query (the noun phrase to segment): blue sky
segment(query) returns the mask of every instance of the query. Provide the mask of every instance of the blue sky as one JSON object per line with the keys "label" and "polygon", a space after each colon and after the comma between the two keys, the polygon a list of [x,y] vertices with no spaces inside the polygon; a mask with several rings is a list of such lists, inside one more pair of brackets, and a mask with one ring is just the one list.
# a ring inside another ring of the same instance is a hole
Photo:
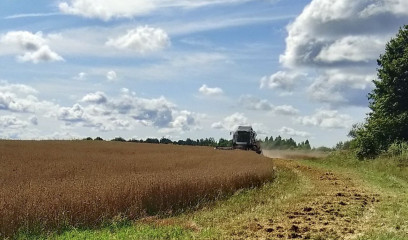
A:
{"label": "blue sky", "polygon": [[174,140],[189,138],[221,137],[229,138],[229,132],[239,125],[252,125],[261,137],[279,135],[301,141],[309,139],[313,146],[333,146],[339,141],[347,140],[347,134],[353,123],[362,122],[368,112],[366,95],[373,87],[371,82],[376,76],[376,59],[385,50],[385,45],[408,20],[408,3],[403,0],[388,1],[384,0],[267,0],[263,1],[247,0],[72,0],[50,1],[4,0],[0,12],[0,138],[13,139],[70,139],[99,136],[108,139],[120,136],[126,138],[169,137]]}

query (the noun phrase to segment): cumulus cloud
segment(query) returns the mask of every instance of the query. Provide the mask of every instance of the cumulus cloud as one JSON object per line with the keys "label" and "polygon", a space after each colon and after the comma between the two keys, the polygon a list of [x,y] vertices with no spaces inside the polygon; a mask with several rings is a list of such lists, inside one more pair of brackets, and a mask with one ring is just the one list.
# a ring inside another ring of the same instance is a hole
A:
{"label": "cumulus cloud", "polygon": [[239,104],[245,108],[251,110],[258,110],[269,111],[274,109],[274,106],[268,100],[264,99],[260,99],[250,95],[242,95],[239,100]]}
{"label": "cumulus cloud", "polygon": [[198,91],[202,94],[206,96],[219,96],[223,94],[223,90],[222,89],[217,87],[211,88],[209,87],[205,84],[203,84],[199,89]]}
{"label": "cumulus cloud", "polygon": [[280,105],[282,106],[278,106],[274,107],[274,112],[278,114],[285,115],[297,115],[299,112],[299,110],[290,105]]}
{"label": "cumulus cloud", "polygon": [[338,69],[328,70],[321,74],[307,89],[309,96],[314,100],[325,103],[328,103],[335,106],[341,104],[363,106],[367,106],[368,102],[366,95],[368,91],[372,89],[373,85],[372,80],[375,79],[375,75],[356,71],[350,71],[346,72]]}
{"label": "cumulus cloud", "polygon": [[70,0],[59,3],[59,7],[60,11],[67,14],[77,15],[89,18],[98,18],[107,21],[113,18],[131,18],[148,14],[158,9],[171,7],[186,8],[195,8],[209,5],[220,4],[225,4],[245,2],[250,0],[139,0],[135,1],[129,0],[116,1],[112,0]]}
{"label": "cumulus cloud", "polygon": [[241,125],[248,125],[248,120],[244,115],[243,113],[238,113],[238,112],[226,117],[222,120],[223,121],[213,123],[211,126],[212,128],[219,129],[225,129],[230,131],[234,131]]}
{"label": "cumulus cloud", "polygon": [[279,133],[284,134],[291,136],[297,136],[307,138],[305,137],[310,137],[310,133],[303,131],[299,131],[292,128],[286,127],[285,126],[278,130]]}
{"label": "cumulus cloud", "polygon": [[342,128],[347,129],[351,127],[353,123],[353,120],[349,115],[345,114],[341,114],[336,110],[332,110],[318,109],[313,115],[309,116],[298,117],[297,120],[300,124],[307,126],[315,126],[327,129],[338,129]]}
{"label": "cumulus cloud", "polygon": [[384,47],[385,39],[379,38],[375,36],[345,36],[345,37],[335,41],[330,45],[322,47],[315,59],[318,62],[328,63],[343,62],[369,62],[378,57],[380,52],[383,51]]}
{"label": "cumulus cloud", "polygon": [[291,92],[294,88],[297,82],[301,80],[301,79],[305,77],[303,74],[295,73],[297,72],[278,71],[270,76],[266,76],[262,77],[261,81],[260,88],[279,89],[289,92]]}
{"label": "cumulus cloud", "polygon": [[242,106],[247,109],[251,110],[270,111],[280,115],[294,115],[298,114],[299,110],[290,105],[285,105],[275,106],[267,100],[265,99],[260,99],[256,97],[249,95],[244,95],[240,97],[239,102],[240,106]]}
{"label": "cumulus cloud", "polygon": [[176,113],[177,116],[174,117],[172,122],[169,123],[169,127],[161,129],[161,132],[166,133],[179,133],[191,131],[193,129],[199,129],[197,119],[201,117],[202,117],[202,115],[188,111],[184,110],[183,110]]}
{"label": "cumulus cloud", "polygon": [[117,75],[115,71],[109,71],[108,73],[107,71],[106,77],[108,81],[113,82],[117,81],[118,79]]}
{"label": "cumulus cloud", "polygon": [[57,115],[59,120],[62,120],[68,122],[86,122],[87,120],[84,109],[80,104],[76,104],[72,106],[74,107],[61,107],[59,110]]}
{"label": "cumulus cloud", "polygon": [[154,28],[146,26],[141,26],[134,29],[130,30],[124,35],[118,37],[114,39],[109,39],[106,43],[107,46],[112,46],[119,49],[127,49],[135,51],[142,54],[150,52],[158,51],[163,49],[170,45],[170,39],[166,32],[159,28]]}
{"label": "cumulus cloud", "polygon": [[108,97],[105,93],[101,92],[90,93],[86,95],[81,99],[81,103],[77,103],[70,107],[61,107],[58,112],[57,118],[65,123],[69,126],[79,126],[88,127],[102,131],[106,131],[132,129],[137,125],[149,126],[168,131],[172,130],[182,132],[189,131],[196,128],[198,124],[197,118],[198,114],[184,110],[179,110],[176,105],[170,102],[163,97],[150,99],[137,97],[135,93],[131,92],[127,89],[123,89],[120,96],[116,97]]}
{"label": "cumulus cloud", "polygon": [[[404,0],[397,0],[393,1],[383,0],[369,0],[365,1],[343,0],[336,1],[324,0],[313,0],[296,19],[293,23],[288,26],[288,36],[286,39],[286,52],[280,56],[281,62],[286,66],[311,65],[327,62],[334,62],[346,60],[353,62],[372,60],[378,56],[388,38],[394,34],[400,25],[404,24],[408,16],[408,7]],[[403,11],[395,11],[398,8]],[[384,39],[384,35],[389,35],[385,38]],[[364,50],[370,48],[373,50]]]}
{"label": "cumulus cloud", "polygon": [[[344,0],[312,0],[310,4],[306,6],[302,12],[287,28],[286,48],[284,53],[280,55],[280,62],[287,71],[300,70],[309,73],[313,73],[315,80],[307,90],[312,99],[334,105],[359,105],[370,89],[371,85],[370,81],[375,78],[376,60],[385,49],[385,45],[396,33],[399,27],[405,24],[408,20],[408,5],[406,0],[368,0],[364,1]],[[285,76],[281,73],[261,80],[261,87],[277,88],[281,85],[283,90],[291,89],[292,84],[280,84]]]}
{"label": "cumulus cloud", "polygon": [[28,113],[33,113],[39,111],[48,112],[46,111],[51,111],[56,108],[56,105],[51,102],[38,100],[37,94],[38,96],[38,91],[31,87],[23,84],[12,84],[5,82],[0,82],[0,110],[13,112]]}
{"label": "cumulus cloud", "polygon": [[13,53],[22,54],[17,56],[17,60],[23,62],[30,62],[37,63],[44,62],[65,61],[62,57],[55,52],[51,50],[47,43],[47,38],[43,36],[42,32],[33,33],[26,31],[11,31],[0,37],[0,43],[10,47]]}
{"label": "cumulus cloud", "polygon": [[0,116],[0,128],[3,129],[20,129],[25,128],[30,124],[26,121],[23,121],[17,118],[16,116],[12,115],[8,115],[4,116]]}
{"label": "cumulus cloud", "polygon": [[105,94],[103,92],[97,91],[99,92],[91,93],[90,93],[84,96],[81,101],[83,102],[90,103],[98,104],[102,104],[107,102],[107,98]]}

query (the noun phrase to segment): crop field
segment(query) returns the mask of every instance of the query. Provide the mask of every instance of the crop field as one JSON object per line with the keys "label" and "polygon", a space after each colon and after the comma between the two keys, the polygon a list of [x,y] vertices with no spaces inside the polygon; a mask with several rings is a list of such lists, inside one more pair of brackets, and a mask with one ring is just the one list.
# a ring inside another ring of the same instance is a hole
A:
{"label": "crop field", "polygon": [[0,141],[0,237],[12,236],[18,232],[38,232],[53,231],[67,227],[95,227],[118,218],[130,220],[157,214],[170,214],[199,206],[204,203],[233,193],[239,189],[255,187],[273,179],[273,168],[271,160],[252,152],[236,151],[217,151],[208,147],[197,147],[133,143],[84,141]]}

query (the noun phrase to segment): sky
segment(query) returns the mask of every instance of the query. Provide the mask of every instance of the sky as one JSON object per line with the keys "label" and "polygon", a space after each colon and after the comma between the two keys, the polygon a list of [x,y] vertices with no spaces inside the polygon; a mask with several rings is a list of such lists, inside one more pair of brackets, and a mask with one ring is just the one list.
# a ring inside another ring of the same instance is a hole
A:
{"label": "sky", "polygon": [[108,140],[117,137],[141,139],[166,137],[171,139],[230,138],[230,133],[240,125],[251,125],[262,139],[267,136],[291,138],[299,142],[309,139],[312,146],[334,146],[337,142],[348,140],[347,134],[354,123],[362,123],[369,111],[367,95],[373,88],[372,80],[376,79],[377,58],[385,51],[385,45],[408,20],[408,1],[404,0],[38,0],[2,0],[0,13],[0,139],[78,139],[98,136]]}

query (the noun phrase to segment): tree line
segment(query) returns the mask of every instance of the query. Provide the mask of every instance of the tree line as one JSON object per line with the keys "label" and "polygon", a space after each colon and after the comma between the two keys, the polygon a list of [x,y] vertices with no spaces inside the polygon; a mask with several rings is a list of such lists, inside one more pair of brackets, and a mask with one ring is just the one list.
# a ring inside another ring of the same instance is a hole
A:
{"label": "tree line", "polygon": [[[126,142],[142,143],[161,144],[174,144],[179,145],[200,146],[210,146],[212,147],[221,146],[223,147],[232,146],[232,140],[227,140],[223,138],[221,138],[217,141],[213,138],[212,137],[208,138],[204,138],[193,140],[195,139],[188,138],[184,140],[177,140],[173,141],[170,139],[164,137],[160,139],[156,138],[136,139],[134,138],[127,140],[121,137],[117,137],[112,139],[109,141]],[[105,141],[101,137],[97,137],[94,139],[90,137],[89,137],[82,139],[84,140]]]}
{"label": "tree line", "polygon": [[287,139],[285,139],[280,136],[276,137],[275,139],[271,136],[270,138],[266,137],[262,143],[262,148],[269,149],[275,149],[284,150],[288,149],[295,150],[311,150],[311,146],[310,145],[309,140],[303,141],[299,143],[295,143],[297,142],[291,138]]}
{"label": "tree line", "polygon": [[[173,141],[170,139],[164,137],[160,139],[156,138],[136,139],[134,138],[127,140],[121,137],[117,137],[109,141],[128,142],[142,143],[163,144],[169,144],[184,145],[195,146],[228,147],[232,147],[232,140],[221,138],[217,141],[212,137],[208,138],[195,139],[188,138],[185,140],[177,140]],[[311,150],[310,144],[308,140],[298,143],[291,138],[285,139],[279,136],[274,139],[271,135],[271,137],[267,137],[263,140],[259,140],[263,148],[268,149],[278,149],[285,150],[283,149],[304,150]],[[88,137],[82,140],[88,140],[103,141],[102,137],[96,137],[95,139]]]}

